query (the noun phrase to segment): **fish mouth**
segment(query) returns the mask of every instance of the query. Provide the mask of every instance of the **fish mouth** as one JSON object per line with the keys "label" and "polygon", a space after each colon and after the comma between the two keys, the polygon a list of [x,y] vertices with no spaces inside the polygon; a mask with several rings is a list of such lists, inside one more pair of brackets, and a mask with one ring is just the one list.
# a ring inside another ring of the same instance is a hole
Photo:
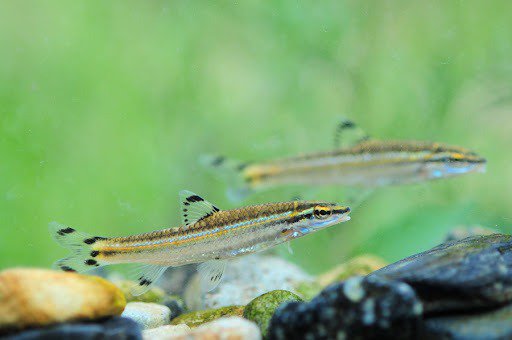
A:
{"label": "fish mouth", "polygon": [[341,222],[345,222],[351,220],[351,217],[349,215],[345,215],[341,217],[339,221]]}

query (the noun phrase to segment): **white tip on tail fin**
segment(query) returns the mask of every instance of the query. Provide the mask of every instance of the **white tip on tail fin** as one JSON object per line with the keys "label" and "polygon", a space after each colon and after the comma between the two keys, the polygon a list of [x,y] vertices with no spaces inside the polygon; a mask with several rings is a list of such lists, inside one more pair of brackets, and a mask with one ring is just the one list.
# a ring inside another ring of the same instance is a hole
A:
{"label": "white tip on tail fin", "polygon": [[73,272],[83,272],[94,269],[103,265],[96,257],[100,253],[94,249],[94,244],[98,241],[106,238],[92,236],[85,233],[79,232],[74,229],[53,221],[49,225],[49,232],[55,241],[72,252],[70,256],[59,260],[54,263],[53,267],[64,271]]}
{"label": "white tip on tail fin", "polygon": [[222,156],[208,155],[202,155],[200,158],[200,163],[207,168],[212,170],[221,178],[228,183],[229,187],[227,194],[229,200],[236,202],[241,201],[247,197],[251,193],[251,189],[243,176],[243,172],[248,163],[245,163],[229,159]]}

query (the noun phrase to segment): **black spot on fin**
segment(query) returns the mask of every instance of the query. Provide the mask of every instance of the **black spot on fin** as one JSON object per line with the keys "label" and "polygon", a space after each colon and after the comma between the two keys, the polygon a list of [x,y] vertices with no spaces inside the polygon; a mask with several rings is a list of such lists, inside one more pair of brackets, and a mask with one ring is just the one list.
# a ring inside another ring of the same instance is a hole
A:
{"label": "black spot on fin", "polygon": [[212,215],[221,210],[215,206],[198,195],[194,193],[189,191],[184,190],[179,193],[180,200],[182,207],[182,222],[185,228],[191,225]]}
{"label": "black spot on fin", "polygon": [[130,291],[132,295],[137,296],[142,294],[148,290],[153,283],[157,281],[167,268],[166,266],[162,266],[145,264],[135,264],[128,278],[133,280],[138,283],[132,287]]}
{"label": "black spot on fin", "polygon": [[64,235],[69,234],[75,232],[75,229],[68,227],[66,228],[64,228],[57,231],[57,233],[61,236],[66,236]]}
{"label": "black spot on fin", "polygon": [[334,138],[334,148],[347,148],[358,144],[370,138],[369,136],[351,120],[342,119],[336,128]]}
{"label": "black spot on fin", "polygon": [[201,281],[201,289],[206,292],[215,289],[220,282],[226,267],[226,260],[212,260],[199,264],[198,269]]}

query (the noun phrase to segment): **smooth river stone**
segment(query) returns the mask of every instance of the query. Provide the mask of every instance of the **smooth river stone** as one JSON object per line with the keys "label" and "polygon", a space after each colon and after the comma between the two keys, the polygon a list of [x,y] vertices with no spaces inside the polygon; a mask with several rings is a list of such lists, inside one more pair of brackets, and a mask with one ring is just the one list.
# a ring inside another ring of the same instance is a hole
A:
{"label": "smooth river stone", "polygon": [[425,315],[453,312],[478,310],[484,308],[494,308],[512,302],[512,235],[493,234],[492,235],[474,236],[461,240],[445,243],[429,250],[412,256],[385,267],[371,274],[370,277],[382,277],[407,283],[414,289],[423,303]]}
{"label": "smooth river stone", "polygon": [[27,268],[14,268],[0,272],[0,329],[21,329],[29,327],[39,327],[61,322],[81,320],[92,320],[121,314],[126,304],[125,296],[115,285],[99,277],[59,271]]}
{"label": "smooth river stone", "polygon": [[270,322],[268,333],[268,339],[381,339],[408,339],[414,337],[417,333],[422,310],[422,306],[411,287],[404,283],[377,277],[353,277],[343,282],[334,284],[323,290],[319,295],[309,302],[288,302],[277,309]]}

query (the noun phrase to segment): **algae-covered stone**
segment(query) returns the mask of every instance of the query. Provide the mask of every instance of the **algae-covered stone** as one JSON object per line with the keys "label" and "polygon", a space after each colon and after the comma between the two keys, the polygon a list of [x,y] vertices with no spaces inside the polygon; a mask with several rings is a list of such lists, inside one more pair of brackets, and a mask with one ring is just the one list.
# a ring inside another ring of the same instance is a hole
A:
{"label": "algae-covered stone", "polygon": [[344,263],[339,265],[326,273],[320,275],[317,281],[323,288],[332,283],[343,281],[353,276],[366,275],[383,267],[387,264],[383,259],[373,255],[363,255],[354,258]]}
{"label": "algae-covered stone", "polygon": [[299,283],[295,285],[294,290],[302,299],[307,301],[310,300],[320,293],[321,291],[324,287],[319,283],[315,281],[305,281]]}
{"label": "algae-covered stone", "polygon": [[269,322],[276,309],[283,303],[289,301],[303,301],[300,297],[291,292],[283,290],[275,290],[264,294],[252,300],[245,308],[243,315],[245,318],[255,322],[260,327],[262,335],[266,337]]}
{"label": "algae-covered stone", "polygon": [[27,327],[43,326],[55,323],[68,321],[97,319],[121,314],[126,304],[125,296],[115,285],[99,277],[66,272],[38,269],[18,268],[6,270],[0,273],[0,329],[4,328],[19,329]]}
{"label": "algae-covered stone", "polygon": [[479,225],[473,226],[460,226],[453,229],[449,231],[445,238],[444,242],[450,242],[464,239],[471,236],[486,235],[490,235],[496,233],[496,231]]}
{"label": "algae-covered stone", "polygon": [[494,234],[490,235],[469,237],[462,240],[445,243],[429,250],[412,256],[392,264],[373,273],[369,276],[379,276],[405,282],[411,286],[422,300],[426,314],[436,313],[449,313],[461,311],[470,312],[477,309],[498,307],[512,302],[512,235]]}
{"label": "algae-covered stone", "polygon": [[243,316],[244,306],[229,306],[221,308],[191,312],[180,316],[172,320],[171,325],[185,324],[192,328],[198,326],[202,324],[225,316]]}

